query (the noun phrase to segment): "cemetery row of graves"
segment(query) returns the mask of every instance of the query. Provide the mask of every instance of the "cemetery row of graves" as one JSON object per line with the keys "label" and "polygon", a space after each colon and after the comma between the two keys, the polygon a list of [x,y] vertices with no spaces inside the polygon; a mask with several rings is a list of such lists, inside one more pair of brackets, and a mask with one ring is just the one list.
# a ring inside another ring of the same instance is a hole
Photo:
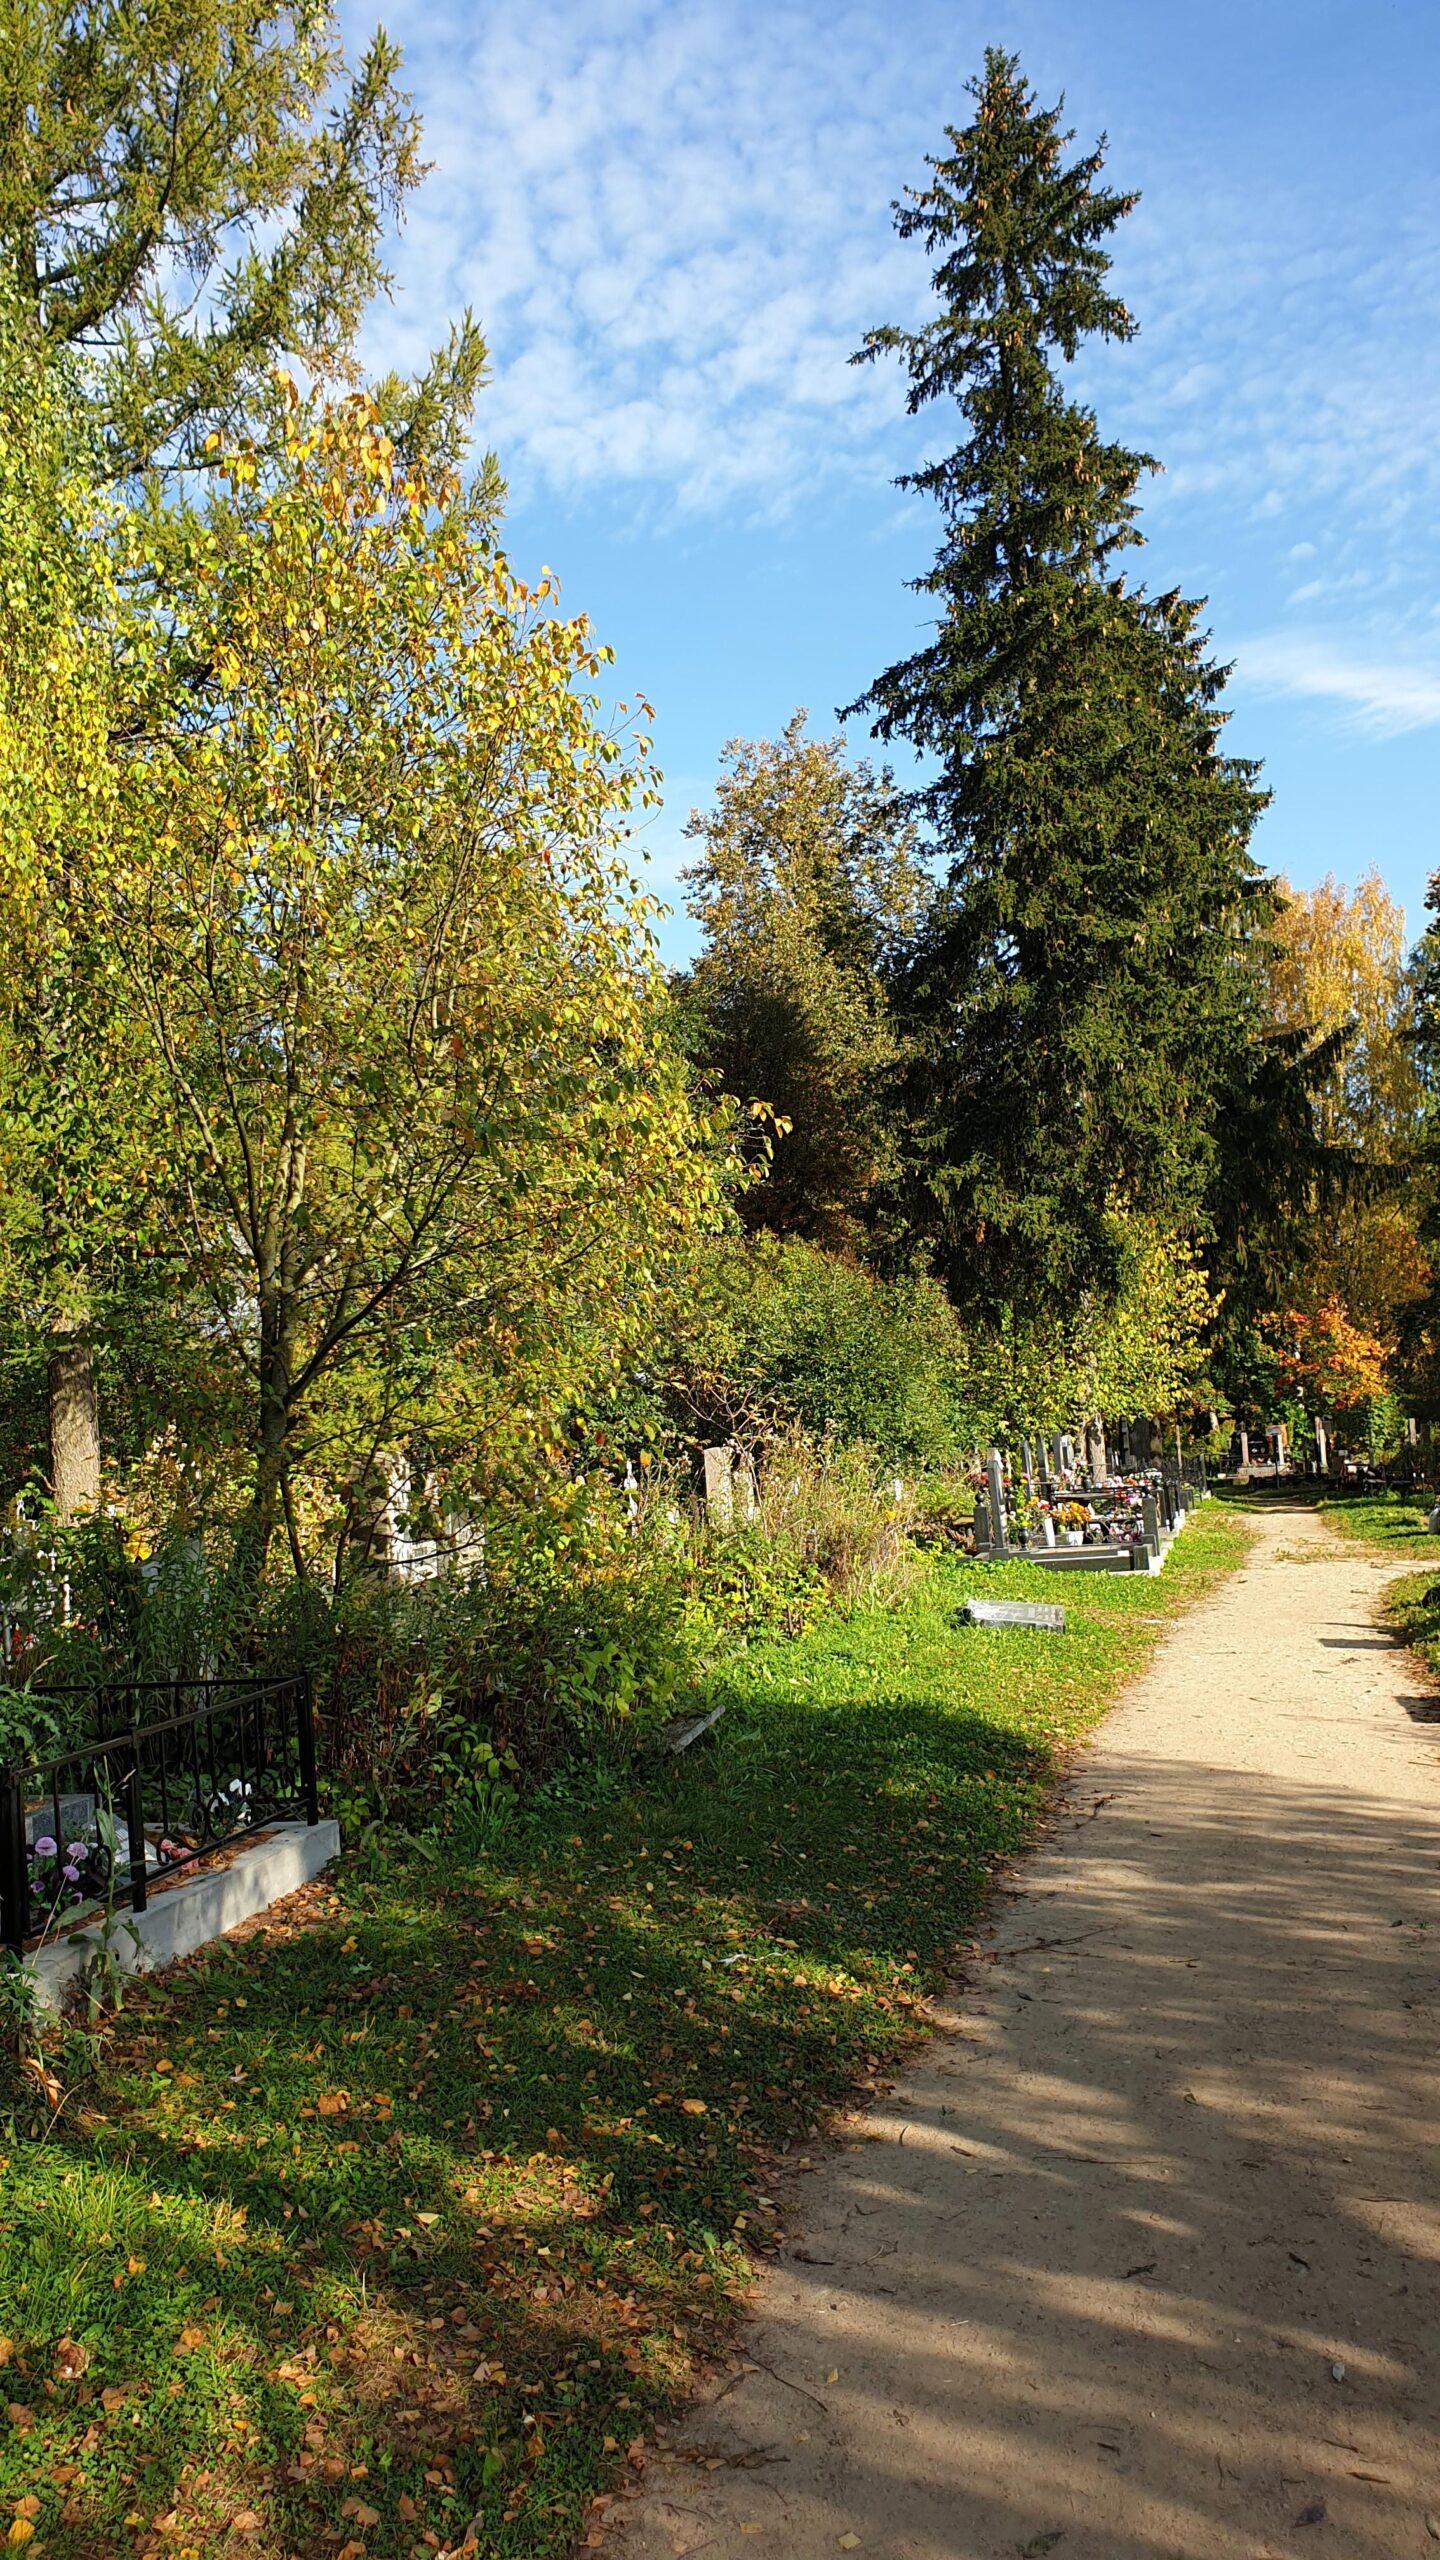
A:
{"label": "cemetery row of graves", "polygon": [[[662,968],[636,845],[661,796],[650,702],[554,581],[509,559],[498,478],[468,439],[484,349],[468,321],[423,380],[352,387],[351,361],[388,207],[411,186],[417,138],[387,49],[359,69],[352,104],[372,147],[371,183],[330,194],[308,53],[266,12],[253,30],[283,140],[247,169],[278,244],[267,273],[217,264],[237,207],[198,188],[184,238],[72,236],[73,149],[107,163],[108,105],[41,45],[64,167],[35,158],[28,251],[0,296],[0,907],[9,962],[0,1021],[0,1548],[3,1937],[12,1950],[104,1899],[141,1922],[180,1872],[279,1820],[456,1840],[535,1790],[625,1768],[746,1646],[904,1591],[927,1552],[1076,1572],[1153,1566],[1229,1438],[1219,1414],[1324,1467],[1335,1435],[1379,1458],[1428,1391],[1423,965],[1407,963],[1374,896],[1297,898],[1254,860],[1259,768],[1225,752],[1224,676],[1195,603],[1107,577],[1149,470],[1069,394],[1075,338],[1128,336],[1104,246],[1129,206],[1082,157],[1057,195],[1039,181],[1071,144],[1013,56],[993,51],[898,225],[930,257],[940,316],[867,339],[955,447],[923,486],[939,500],[935,634],[848,709],[849,731],[733,741],[687,833],[694,960]],[[204,165],[242,100],[223,65],[153,28],[131,32]],[[212,343],[165,296],[186,264],[223,289]],[[59,231],[92,290],[27,298]],[[132,257],[153,294],[138,332],[104,298]],[[1022,290],[1006,253],[1015,222],[1048,243]],[[276,364],[303,312],[312,340],[303,386]],[[878,760],[892,745],[927,758],[922,788]]]}
{"label": "cemetery row of graves", "polygon": [[[719,2341],[778,2224],[774,2168],[903,2054],[1001,1862],[1033,1836],[1061,1753],[1244,1545],[1239,1518],[1203,1496],[1235,1415],[1315,1459],[1317,1412],[1377,1461],[1431,1399],[1425,1050],[1436,972],[1406,959],[1373,897],[1295,897],[1254,859],[1260,771],[1225,749],[1225,672],[1200,605],[1147,576],[1138,510],[1149,471],[1074,395],[1076,353],[1131,337],[1106,247],[1130,207],[1009,54],[989,53],[898,216],[934,320],[867,339],[934,430],[932,626],[824,735],[798,711],[772,738],[733,741],[688,831],[693,960],[662,967],[641,850],[663,792],[648,688],[537,564],[511,557],[469,314],[414,379],[364,380],[359,333],[425,159],[393,45],[348,64],[335,11],[203,0],[189,11],[111,13],[99,48],[64,9],[31,13],[0,216],[0,1911],[6,2248],[0,2252],[0,2531],[59,2560],[103,2553],[558,2560]],[[1064,1638],[966,1614],[985,1595],[1065,1615]]]}

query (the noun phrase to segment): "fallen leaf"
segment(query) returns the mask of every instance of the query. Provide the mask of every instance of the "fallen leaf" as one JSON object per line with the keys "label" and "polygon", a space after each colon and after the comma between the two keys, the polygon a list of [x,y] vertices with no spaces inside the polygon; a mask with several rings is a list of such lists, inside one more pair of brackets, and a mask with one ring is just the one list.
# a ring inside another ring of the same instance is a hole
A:
{"label": "fallen leaf", "polygon": [[204,2344],[205,2334],[202,2328],[187,2325],[181,2332],[176,2347],[175,2353],[188,2353],[194,2351]]}
{"label": "fallen leaf", "polygon": [[18,2432],[25,2433],[31,2430],[35,2423],[35,2411],[26,2404],[11,2403],[7,2405],[7,2416],[10,2423]]}
{"label": "fallen leaf", "polygon": [[91,2360],[90,2350],[83,2343],[75,2341],[67,2335],[60,2340],[56,2353],[56,2371],[60,2379],[71,2380],[79,2378],[87,2370]]}
{"label": "fallen leaf", "polygon": [[249,2509],[239,2511],[231,2517],[229,2531],[248,2536],[261,2531],[262,2519],[256,2511]]}
{"label": "fallen leaf", "polygon": [[693,2116],[703,2115],[708,2111],[706,2102],[695,2098],[688,2098],[681,2101],[681,2111]]}
{"label": "fallen leaf", "polygon": [[16,2517],[12,2522],[6,2536],[7,2545],[13,2548],[18,2548],[28,2543],[34,2538],[35,2526],[28,2518]]}

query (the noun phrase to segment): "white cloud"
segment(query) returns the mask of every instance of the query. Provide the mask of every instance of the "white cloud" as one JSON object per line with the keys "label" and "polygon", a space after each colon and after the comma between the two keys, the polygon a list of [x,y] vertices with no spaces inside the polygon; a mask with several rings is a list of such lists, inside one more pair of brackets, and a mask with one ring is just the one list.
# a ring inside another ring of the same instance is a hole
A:
{"label": "white cloud", "polygon": [[1070,110],[1083,141],[1108,120],[1113,174],[1144,197],[1117,241],[1117,278],[1142,327],[1135,345],[1087,352],[1080,375],[1108,430],[1163,457],[1146,503],[1156,534],[1222,588],[1242,555],[1265,588],[1246,608],[1252,621],[1278,616],[1302,559],[1305,599],[1344,599],[1351,658],[1384,667],[1433,598],[1440,455],[1440,184],[1423,171],[1380,168],[1374,188],[1337,199],[1330,173],[1293,158],[1271,172],[1134,70],[1077,68],[1072,10],[1041,0],[833,0],[399,0],[385,12],[421,107],[432,170],[395,254],[396,293],[371,324],[374,362],[416,366],[459,308],[472,304],[491,344],[492,376],[477,422],[522,498],[540,487],[660,520],[678,510],[751,518],[813,508],[828,485],[861,482],[889,526],[884,483],[920,450],[895,364],[856,369],[847,361],[868,325],[922,316],[930,299],[923,251],[894,237],[889,204],[965,106],[963,85],[988,41],[1018,39],[1042,94],[1083,78]]}
{"label": "white cloud", "polygon": [[1317,637],[1279,633],[1244,642],[1237,653],[1240,674],[1263,690],[1339,703],[1349,712],[1353,725],[1376,738],[1440,724],[1440,665],[1386,663],[1353,656],[1337,645]]}
{"label": "white cloud", "polygon": [[432,171],[394,257],[396,293],[373,317],[368,351],[375,364],[415,366],[455,309],[472,304],[492,349],[492,377],[479,424],[511,474],[536,474],[566,492],[646,483],[652,500],[693,508],[784,505],[822,473],[875,467],[903,405],[894,370],[855,370],[847,361],[867,325],[917,308],[926,288],[922,264],[891,236],[887,204],[931,138],[883,13],[861,5],[830,20],[822,45],[806,8],[738,17],[725,0],[506,1],[436,10],[406,0],[388,13],[422,111]]}

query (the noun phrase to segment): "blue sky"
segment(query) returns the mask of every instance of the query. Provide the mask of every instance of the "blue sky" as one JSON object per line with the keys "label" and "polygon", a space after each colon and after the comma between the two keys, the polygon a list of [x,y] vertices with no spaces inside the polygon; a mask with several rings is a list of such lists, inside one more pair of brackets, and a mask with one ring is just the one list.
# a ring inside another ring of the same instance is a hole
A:
{"label": "blue sky", "polygon": [[[905,419],[899,373],[847,365],[865,327],[925,312],[925,257],[893,236],[889,203],[968,108],[963,89],[989,41],[1014,46],[1044,99],[1063,92],[1081,144],[1108,131],[1112,181],[1143,193],[1117,244],[1116,277],[1142,328],[1136,343],[1086,359],[1082,380],[1107,429],[1162,458],[1144,510],[1150,582],[1208,595],[1217,654],[1234,660],[1232,744],[1263,758],[1275,798],[1258,840],[1262,859],[1301,882],[1378,867],[1418,930],[1428,873],[1440,863],[1440,7],[1435,0],[995,0],[849,0],[387,0],[435,165],[394,252],[395,292],[369,326],[373,362],[415,366],[467,302],[488,335],[493,371],[475,422],[510,481],[509,546],[522,569],[548,564],[618,653],[620,679],[651,696],[667,804],[645,835],[657,891],[672,898],[686,812],[709,795],[726,738],[776,734],[798,703],[820,728],[917,635],[920,607],[904,586],[934,552],[934,514],[890,483],[948,424]],[[672,958],[692,941],[682,914],[664,935]]]}

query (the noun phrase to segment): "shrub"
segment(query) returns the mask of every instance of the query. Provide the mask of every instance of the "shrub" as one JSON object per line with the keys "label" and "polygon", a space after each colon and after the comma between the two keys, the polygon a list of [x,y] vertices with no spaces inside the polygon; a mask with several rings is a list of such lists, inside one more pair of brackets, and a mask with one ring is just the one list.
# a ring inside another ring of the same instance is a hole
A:
{"label": "shrub", "polygon": [[892,1468],[932,1468],[953,1464],[983,1435],[967,1408],[965,1347],[949,1303],[939,1285],[923,1274],[888,1280],[803,1242],[763,1240],[709,1254],[669,1355],[670,1392],[675,1412],[694,1439],[762,1438],[777,1425],[797,1424],[817,1442],[867,1447]]}

